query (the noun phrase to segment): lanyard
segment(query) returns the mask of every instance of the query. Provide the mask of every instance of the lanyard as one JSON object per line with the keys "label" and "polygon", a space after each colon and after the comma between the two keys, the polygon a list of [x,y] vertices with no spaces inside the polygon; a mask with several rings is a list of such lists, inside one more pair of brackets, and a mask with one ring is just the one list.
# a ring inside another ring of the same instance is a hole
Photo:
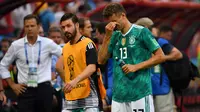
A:
{"label": "lanyard", "polygon": [[[27,44],[28,43],[24,43],[24,47],[25,51],[26,61],[27,65],[29,65],[28,57]],[[38,65],[40,64],[40,60],[41,50],[41,42],[39,42],[39,46],[38,59],[38,63],[37,61]]]}

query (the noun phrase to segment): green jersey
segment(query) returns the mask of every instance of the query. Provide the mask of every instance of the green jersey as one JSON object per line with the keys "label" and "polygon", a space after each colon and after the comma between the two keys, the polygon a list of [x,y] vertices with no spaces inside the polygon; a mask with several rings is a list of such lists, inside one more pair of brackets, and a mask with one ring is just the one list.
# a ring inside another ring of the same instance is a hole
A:
{"label": "green jersey", "polygon": [[[115,31],[112,36],[111,39],[108,49],[108,50],[112,55],[114,60],[117,57],[121,59],[127,64],[137,64],[147,60],[152,56],[152,52],[153,52],[159,48],[161,47],[159,45],[148,29],[141,26],[135,25],[133,24],[129,30],[126,34],[123,34],[119,31]],[[118,62],[114,61],[113,83],[113,100],[115,101],[122,102],[126,102],[135,101],[140,99],[148,95],[152,94],[151,80],[150,73],[150,69],[145,69],[137,71],[136,72],[125,75],[121,67],[116,63]]]}

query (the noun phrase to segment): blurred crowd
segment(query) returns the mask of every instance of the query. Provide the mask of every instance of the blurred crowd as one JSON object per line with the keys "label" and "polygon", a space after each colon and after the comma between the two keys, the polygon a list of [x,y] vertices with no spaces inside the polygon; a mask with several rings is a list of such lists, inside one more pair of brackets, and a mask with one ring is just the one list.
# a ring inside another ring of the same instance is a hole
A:
{"label": "blurred crowd", "polygon": [[[73,0],[72,2],[66,3],[46,3],[42,5],[42,6],[37,13],[41,19],[42,21],[42,25],[44,29],[44,32],[47,32],[49,26],[55,24],[53,25],[58,24],[58,21],[62,15],[66,12],[69,12],[76,13],[78,17],[84,17],[86,13],[97,8],[98,7],[106,4],[110,2],[115,2],[130,1],[134,1],[132,0]],[[4,17],[0,19],[0,39],[4,38],[5,37],[19,37],[21,32],[22,32],[23,27],[22,23],[24,22],[22,21],[24,16],[33,12],[41,3],[39,2],[33,3],[35,2],[28,4],[27,4],[18,8],[17,8],[10,13],[9,13]],[[165,2],[177,1],[192,2],[199,2],[199,0],[152,0],[156,2],[158,1]],[[44,22],[44,18],[45,20],[48,15],[47,21]],[[142,0],[137,0],[140,1]]]}

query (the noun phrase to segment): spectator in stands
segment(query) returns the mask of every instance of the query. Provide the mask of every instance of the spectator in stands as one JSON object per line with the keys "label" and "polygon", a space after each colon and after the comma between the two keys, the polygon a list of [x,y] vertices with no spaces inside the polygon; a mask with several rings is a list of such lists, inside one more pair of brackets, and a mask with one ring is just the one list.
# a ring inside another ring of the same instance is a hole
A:
{"label": "spectator in stands", "polygon": [[200,60],[200,54],[199,56],[200,50],[200,30],[198,31],[197,32],[194,36],[192,41],[188,50],[188,54],[191,61],[193,63],[197,66],[200,67],[200,63],[198,62],[200,62],[199,58]]}
{"label": "spectator in stands", "polygon": [[54,26],[50,27],[50,28],[48,32],[48,37],[53,40],[56,44],[60,45],[62,40],[63,34],[62,30],[58,27],[57,26]]}
{"label": "spectator in stands", "polygon": [[56,25],[59,25],[60,24],[60,20],[61,18],[65,13],[63,10],[62,4],[57,4],[59,5],[56,12],[55,11],[55,15]]}
{"label": "spectator in stands", "polygon": [[48,8],[45,10],[41,12],[40,11],[39,17],[41,21],[42,26],[44,30],[45,36],[47,35],[48,30],[50,26],[55,25],[56,25],[55,21],[56,22],[54,13],[57,11],[59,4],[57,3],[48,3]]}
{"label": "spectator in stands", "polygon": [[4,55],[5,55],[5,54],[9,48],[11,44],[11,41],[5,38],[1,40],[1,49]]}
{"label": "spectator in stands", "polygon": [[44,31],[42,26],[40,25],[39,31],[39,35],[43,37],[44,37]]}
{"label": "spectator in stands", "polygon": [[0,29],[1,27],[0,34],[1,39],[3,37],[4,38],[5,37],[9,37],[13,36],[13,32],[14,30],[13,26],[13,22],[11,18],[11,14],[10,13],[6,15],[0,19]]}
{"label": "spectator in stands", "polygon": [[13,27],[16,29],[14,30],[19,30],[19,31],[23,30],[23,19],[27,14],[31,14],[33,11],[31,4],[29,3],[30,4],[26,4],[15,9],[11,12],[11,14],[13,22]]}
{"label": "spectator in stands", "polygon": [[[108,4],[108,3],[113,1],[109,0],[93,0],[95,4],[96,5],[96,9],[97,8],[104,5]],[[92,1],[92,0],[91,0],[91,1]]]}
{"label": "spectator in stands", "polygon": [[84,4],[84,1],[82,0],[73,0],[75,1],[71,2],[65,6],[65,12],[68,13],[77,13],[78,12],[78,8],[81,7],[79,6]]}
{"label": "spectator in stands", "polygon": [[[47,2],[43,4],[41,8],[40,6],[40,8],[37,12],[37,14],[41,13],[42,12],[48,8],[48,3]],[[38,7],[44,2],[35,2],[34,7]]]}

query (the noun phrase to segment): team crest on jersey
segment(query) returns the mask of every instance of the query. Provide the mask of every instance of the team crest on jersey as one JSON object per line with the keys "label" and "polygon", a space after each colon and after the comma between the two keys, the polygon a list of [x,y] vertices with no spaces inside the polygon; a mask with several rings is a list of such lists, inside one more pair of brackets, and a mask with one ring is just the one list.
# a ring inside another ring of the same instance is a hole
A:
{"label": "team crest on jersey", "polygon": [[126,42],[126,38],[122,38],[121,43],[123,46],[124,46]]}
{"label": "team crest on jersey", "polygon": [[134,36],[130,36],[129,39],[129,44],[134,44],[135,42],[135,37]]}

